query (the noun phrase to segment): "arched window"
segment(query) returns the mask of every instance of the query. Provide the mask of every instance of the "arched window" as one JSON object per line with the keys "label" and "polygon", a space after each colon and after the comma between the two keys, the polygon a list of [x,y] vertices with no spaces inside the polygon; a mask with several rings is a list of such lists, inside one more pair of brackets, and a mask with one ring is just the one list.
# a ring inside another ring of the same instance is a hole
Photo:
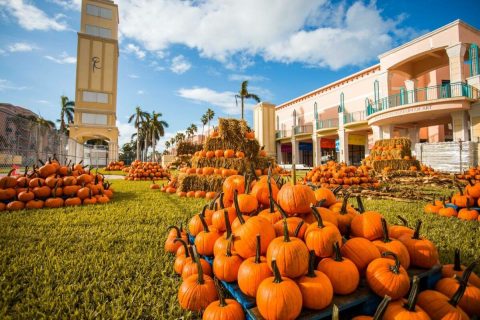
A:
{"label": "arched window", "polygon": [[317,106],[317,102],[315,102],[314,105],[314,116],[315,120],[318,120],[318,113]]}
{"label": "arched window", "polygon": [[297,124],[296,110],[294,110],[292,115],[293,119],[293,126],[296,126]]}
{"label": "arched window", "polygon": [[470,62],[470,75],[473,76],[480,74],[479,57],[478,46],[474,43],[472,44],[471,45],[469,50]]}
{"label": "arched window", "polygon": [[379,100],[379,82],[380,81],[376,80],[374,82],[374,103],[377,103]]}
{"label": "arched window", "polygon": [[345,108],[344,103],[344,95],[343,91],[340,95],[340,104],[338,110],[339,114],[341,112],[344,112]]}

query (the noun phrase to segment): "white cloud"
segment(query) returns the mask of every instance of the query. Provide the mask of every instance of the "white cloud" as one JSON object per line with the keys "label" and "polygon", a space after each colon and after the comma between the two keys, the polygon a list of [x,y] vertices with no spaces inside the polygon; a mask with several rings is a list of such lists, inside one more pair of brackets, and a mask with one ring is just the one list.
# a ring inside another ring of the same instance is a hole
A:
{"label": "white cloud", "polygon": [[[237,107],[235,101],[235,92],[227,91],[222,92],[218,92],[209,88],[201,87],[195,87],[189,89],[183,88],[177,91],[177,94],[181,97],[191,100],[198,103],[203,103],[219,107],[225,114],[234,115],[240,114],[240,107]],[[251,108],[253,106],[247,103],[246,106],[247,108]]]}
{"label": "white cloud", "polygon": [[242,82],[246,80],[249,81],[258,82],[268,80],[268,78],[260,75],[254,75],[236,74],[230,74],[228,78],[231,81],[238,81]]}
{"label": "white cloud", "polygon": [[35,100],[36,103],[45,104],[50,104],[50,102],[46,100]]}
{"label": "white cloud", "polygon": [[129,74],[128,77],[133,79],[137,79],[140,77],[138,75],[134,74]]}
{"label": "white cloud", "polygon": [[254,0],[234,1],[212,0],[192,1],[144,0],[125,0],[121,3],[120,18],[120,27],[122,35],[141,43],[146,49],[154,52],[163,51],[174,45],[181,45],[198,50],[201,56],[218,60],[227,67],[237,69],[245,69],[253,64],[256,56],[262,56],[265,60],[286,63],[296,62],[335,69],[348,65],[362,65],[375,59],[376,55],[390,48],[398,41],[403,41],[412,36],[412,31],[398,26],[400,22],[384,18],[373,0],[369,5],[359,1],[349,4],[333,4],[326,0],[299,0],[295,1],[283,0],[260,1]]}
{"label": "white cloud", "polygon": [[0,91],[9,90],[23,90],[27,88],[28,87],[22,86],[18,86],[14,84],[13,84],[8,80],[4,79],[0,79]]}
{"label": "white cloud", "polygon": [[2,8],[17,20],[20,26],[27,30],[44,30],[42,31],[51,30],[62,31],[67,29],[67,26],[65,22],[61,20],[62,16],[50,17],[42,10],[24,0],[0,0],[0,9]]}
{"label": "white cloud", "polygon": [[191,67],[191,63],[182,55],[178,55],[172,59],[172,61],[170,69],[171,71],[177,74],[182,74],[188,71]]}
{"label": "white cloud", "polygon": [[81,7],[81,0],[48,0],[58,5],[63,7],[64,9],[71,10],[75,10],[80,11]]}
{"label": "white cloud", "polygon": [[117,128],[118,126],[119,132],[119,144],[120,148],[124,144],[130,142],[132,133],[133,134],[137,132],[135,128],[132,124],[126,123],[121,123],[121,122],[117,120],[116,123]]}
{"label": "white cloud", "polygon": [[46,55],[45,58],[59,64],[75,64],[76,62],[76,57],[70,56],[65,52],[62,52],[58,57],[54,57],[49,55]]}
{"label": "white cloud", "polygon": [[17,52],[29,52],[34,50],[37,49],[36,45],[24,42],[16,42],[18,43],[14,43],[7,46],[7,51],[12,53]]}
{"label": "white cloud", "polygon": [[139,59],[142,60],[145,58],[146,54],[146,52],[140,49],[140,47],[134,44],[130,43],[128,44],[127,44],[124,50],[126,53],[133,54]]}
{"label": "white cloud", "polygon": [[138,95],[142,95],[146,92],[143,90],[138,90],[137,93]]}

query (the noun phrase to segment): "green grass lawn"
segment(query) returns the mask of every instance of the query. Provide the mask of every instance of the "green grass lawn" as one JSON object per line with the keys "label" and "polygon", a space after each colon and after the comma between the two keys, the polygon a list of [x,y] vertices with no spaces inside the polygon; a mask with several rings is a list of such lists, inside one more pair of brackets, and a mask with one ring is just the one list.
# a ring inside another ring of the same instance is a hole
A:
{"label": "green grass lawn", "polygon": [[108,171],[103,168],[99,168],[97,172],[106,175],[121,175],[125,176],[127,174],[121,170],[114,170]]}
{"label": "green grass lawn", "polygon": [[[149,182],[114,181],[115,199],[110,204],[76,208],[0,213],[0,319],[65,318],[139,318],[172,319],[182,317],[189,319],[194,318],[193,314],[183,312],[178,306],[176,294],[180,281],[172,269],[173,257],[163,252],[167,226],[185,220],[200,210],[205,201],[171,196],[148,189]],[[365,202],[367,209],[379,209],[390,222],[397,222],[396,215],[401,214],[412,222],[420,216],[424,221],[423,235],[437,243],[443,262],[452,261],[454,247],[461,247],[464,264],[473,261],[480,248],[479,223],[470,223],[434,216],[425,216],[422,212],[424,203],[404,203],[378,200]]]}

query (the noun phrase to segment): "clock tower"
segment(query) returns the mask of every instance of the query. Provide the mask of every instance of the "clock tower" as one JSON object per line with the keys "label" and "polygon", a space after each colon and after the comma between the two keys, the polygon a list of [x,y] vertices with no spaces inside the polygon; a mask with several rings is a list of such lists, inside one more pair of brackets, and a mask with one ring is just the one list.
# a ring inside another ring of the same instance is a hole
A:
{"label": "clock tower", "polygon": [[70,137],[82,143],[92,140],[101,140],[108,144],[108,161],[118,160],[118,130],[116,123],[117,81],[119,48],[118,47],[118,6],[111,0],[82,0],[81,15],[81,25],[78,34],[75,103],[74,123],[69,126]]}

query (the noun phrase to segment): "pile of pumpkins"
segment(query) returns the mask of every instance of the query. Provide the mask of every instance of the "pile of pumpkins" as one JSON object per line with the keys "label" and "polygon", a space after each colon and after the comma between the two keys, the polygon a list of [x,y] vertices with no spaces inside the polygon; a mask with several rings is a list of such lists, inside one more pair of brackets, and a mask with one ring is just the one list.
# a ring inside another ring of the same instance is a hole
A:
{"label": "pile of pumpkins", "polygon": [[354,166],[348,166],[344,163],[338,163],[334,161],[330,161],[325,164],[313,168],[312,171],[308,172],[304,179],[305,182],[311,183],[314,185],[329,188],[334,188],[340,185],[346,188],[353,186],[359,186],[365,188],[378,187],[379,183],[376,179],[370,176],[369,172],[371,168],[364,165],[358,167]]}
{"label": "pile of pumpkins", "polygon": [[470,180],[480,181],[480,166],[476,166],[478,167],[472,167],[470,168],[466,171],[461,174],[457,175],[456,176],[457,179],[462,180],[467,180],[472,179]]}
{"label": "pile of pumpkins", "polygon": [[107,171],[116,171],[123,170],[125,167],[124,161],[111,161],[107,166],[105,169]]}
{"label": "pile of pumpkins", "polygon": [[[458,192],[452,195],[448,201],[443,197],[440,201],[433,198],[432,202],[425,205],[424,210],[425,214],[435,214],[446,217],[453,217],[467,221],[480,221],[479,211],[472,207],[480,207],[480,182],[473,183],[469,178],[469,183],[463,188],[457,183]],[[453,207],[446,204],[452,204],[459,208],[458,211]]]}
{"label": "pile of pumpkins", "polygon": [[110,186],[110,182],[105,181],[103,175],[95,173],[88,169],[80,163],[70,165],[71,161],[66,164],[61,164],[55,159],[49,159],[46,163],[42,162],[40,167],[34,166],[31,171],[27,166],[23,175],[12,175],[14,170],[10,171],[7,176],[0,178],[0,211],[7,210],[37,209],[44,208],[55,208],[71,206],[87,205],[101,203],[108,203],[113,196],[113,190]]}
{"label": "pile of pumpkins", "polygon": [[[320,188],[314,191],[307,185],[288,183],[279,188],[269,175],[260,177],[247,186],[244,176],[234,175],[225,180],[222,191],[202,211],[191,218],[185,230],[171,225],[164,249],[175,255],[174,270],[182,279],[178,294],[179,305],[184,309],[199,312],[204,311],[203,319],[244,319],[244,312],[238,302],[223,298],[215,284],[214,278],[227,282],[237,282],[240,289],[245,295],[255,298],[258,310],[264,319],[295,319],[303,308],[322,310],[331,304],[334,295],[347,295],[355,292],[363,276],[373,293],[392,301],[386,308],[386,313],[392,315],[382,319],[400,319],[395,316],[401,313],[424,314],[423,319],[441,319],[440,313],[462,315],[458,319],[468,319],[464,313],[473,309],[461,309],[457,303],[471,299],[480,307],[480,295],[469,294],[467,282],[468,278],[459,280],[452,280],[447,290],[425,291],[406,301],[402,298],[410,291],[410,279],[406,270],[411,266],[428,269],[439,263],[437,248],[432,242],[420,236],[421,221],[412,229],[404,225],[389,225],[378,211],[365,211],[361,198],[357,196],[358,210],[348,202],[348,193],[340,202],[329,188]],[[208,263],[206,257],[213,257],[213,264]]]}
{"label": "pile of pumpkins", "polygon": [[168,171],[162,168],[160,164],[156,162],[143,162],[139,160],[135,160],[130,167],[124,169],[127,174],[125,180],[136,181],[159,180],[171,177]]}
{"label": "pile of pumpkins", "polygon": [[209,167],[197,168],[194,168],[184,167],[178,170],[181,172],[190,175],[199,175],[204,176],[219,175],[223,177],[226,177],[234,175],[238,175],[238,170],[234,169],[220,168]]}

